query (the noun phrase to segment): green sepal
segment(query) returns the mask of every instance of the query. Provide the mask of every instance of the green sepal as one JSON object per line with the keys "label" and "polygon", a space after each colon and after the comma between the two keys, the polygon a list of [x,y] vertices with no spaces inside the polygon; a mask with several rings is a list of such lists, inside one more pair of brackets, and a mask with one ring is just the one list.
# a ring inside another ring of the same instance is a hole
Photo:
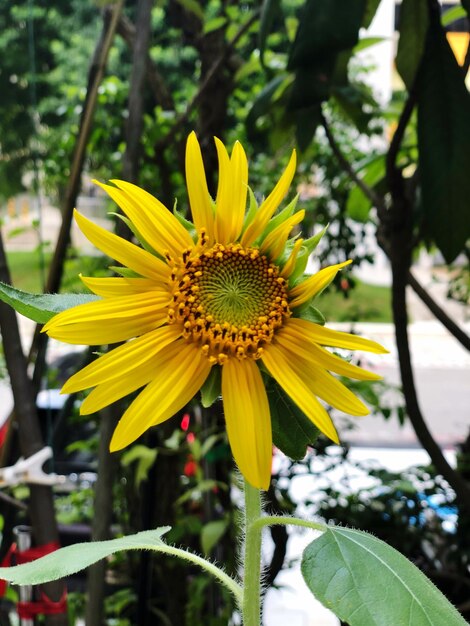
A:
{"label": "green sepal", "polygon": [[177,200],[175,200],[173,208],[173,214],[178,221],[187,231],[195,243],[197,239],[197,233],[193,223],[189,220],[185,218],[181,212],[177,210]]}
{"label": "green sepal", "polygon": [[298,193],[294,198],[285,208],[269,221],[263,233],[263,239],[278,226],[280,225],[293,214],[297,204],[299,197]]}
{"label": "green sepal", "polygon": [[321,432],[272,378],[267,385],[267,394],[270,408],[273,440],[274,445],[292,460],[301,460],[305,455],[307,451],[307,447],[313,444]]}
{"label": "green sepal", "polygon": [[39,324],[44,324],[56,314],[76,306],[102,299],[97,296],[92,294],[32,294],[15,288],[5,283],[0,282],[0,300],[9,305],[19,313]]}
{"label": "green sepal", "polygon": [[326,322],[325,318],[319,309],[313,306],[310,300],[308,302],[297,308],[293,309],[293,316],[296,318],[300,318],[323,326]]}
{"label": "green sepal", "polygon": [[136,238],[141,245],[143,249],[155,256],[161,259],[162,257],[155,250],[143,237],[135,226],[129,218],[124,215],[120,213],[114,212],[110,212],[109,215],[117,218],[126,224],[126,225]]}
{"label": "green sepal", "polygon": [[315,235],[303,241],[301,248],[298,255],[294,269],[289,279],[289,284],[293,285],[298,278],[302,276],[307,266],[309,257],[317,247],[327,230],[329,225],[327,225]]}
{"label": "green sepal", "polygon": [[124,278],[141,278],[142,276],[137,273],[133,270],[129,268],[122,266],[109,266],[109,269],[114,272],[120,276]]}
{"label": "green sepal", "polygon": [[248,185],[249,204],[249,208],[247,213],[245,217],[243,226],[242,233],[244,233],[246,229],[253,220],[258,210],[258,204],[254,193]]}
{"label": "green sepal", "polygon": [[201,388],[201,403],[204,408],[208,408],[213,405],[216,400],[221,396],[221,368],[218,364],[212,367],[212,368],[205,382]]}

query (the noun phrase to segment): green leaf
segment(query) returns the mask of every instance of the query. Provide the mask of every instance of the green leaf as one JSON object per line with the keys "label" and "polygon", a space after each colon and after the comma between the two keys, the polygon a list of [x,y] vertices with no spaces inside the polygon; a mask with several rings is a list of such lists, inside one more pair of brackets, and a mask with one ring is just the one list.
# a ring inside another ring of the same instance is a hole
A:
{"label": "green leaf", "polygon": [[313,444],[316,440],[320,432],[317,428],[311,421],[297,406],[274,380],[270,380],[267,388],[267,392],[271,415],[273,441],[274,445],[278,448],[287,456],[293,460],[300,460],[305,456],[308,446]]}
{"label": "green leaf", "polygon": [[197,16],[201,21],[204,21],[204,12],[202,7],[200,3],[196,0],[176,0],[183,8]]}
{"label": "green leaf", "polygon": [[443,27],[447,27],[453,22],[466,17],[467,13],[463,6],[456,6],[449,9],[444,12],[441,16],[441,23]]}
{"label": "green leaf", "polygon": [[346,528],[330,527],[307,547],[303,555],[301,568],[304,579],[315,597],[350,626],[464,626],[466,622],[435,586],[415,566],[396,550],[367,533]]}
{"label": "green leaf", "polygon": [[[349,217],[359,222],[363,223],[367,221],[369,216],[369,212],[372,205],[371,201],[364,193],[358,185],[354,185],[349,194],[346,205],[346,210]],[[363,169],[363,174],[361,177],[364,183],[370,188],[374,188],[385,176],[385,157],[382,155],[372,157]]]}
{"label": "green leaf", "polygon": [[304,319],[320,325],[324,325],[326,321],[323,315],[320,310],[315,307],[309,302],[304,305],[300,307],[295,310],[295,317]]}
{"label": "green leaf", "polygon": [[203,407],[208,408],[213,405],[216,400],[221,396],[221,370],[220,366],[216,365],[212,367],[208,377],[201,388],[201,402]]}
{"label": "green leaf", "polygon": [[322,238],[328,229],[328,225],[323,228],[323,229],[313,236],[303,241],[301,248],[296,261],[294,270],[289,278],[289,284],[292,285],[303,275],[308,263],[308,259],[320,242]]}
{"label": "green leaf", "polygon": [[467,240],[470,236],[470,213],[469,209],[470,187],[470,96],[465,85],[463,73],[451,49],[439,20],[435,18],[431,23],[425,52],[420,70],[418,105],[418,138],[423,228],[425,236],[436,243],[447,262],[451,263],[464,248]]}
{"label": "green leaf", "polygon": [[400,34],[396,59],[396,67],[407,88],[411,88],[425,48],[426,36],[429,25],[429,16],[427,4],[427,0],[403,0],[400,13]]}
{"label": "green leaf", "polygon": [[346,49],[351,48],[357,43],[359,29],[363,19],[366,5],[365,0],[350,0],[346,2],[342,0],[307,0],[304,6],[295,40],[291,52],[289,60],[289,68],[311,66],[313,62],[324,56]]}
{"label": "green leaf", "polygon": [[204,34],[207,34],[214,31],[219,29],[226,25],[228,19],[222,16],[218,16],[206,22],[204,26]]}
{"label": "green leaf", "polygon": [[388,39],[384,37],[365,37],[361,38],[354,48],[353,51],[354,54],[373,46],[383,42]]}
{"label": "green leaf", "polygon": [[124,550],[158,550],[165,545],[160,538],[171,529],[167,526],[151,530],[140,532],[134,535],[105,541],[80,543],[65,547],[32,562],[12,567],[0,568],[0,578],[19,585],[35,585],[54,580],[60,579],[75,573],[117,552]]}
{"label": "green leaf", "polygon": [[228,518],[211,521],[204,525],[201,531],[201,546],[204,554],[209,555],[212,550],[219,541],[226,531],[228,526]]}
{"label": "green leaf", "polygon": [[462,0],[462,5],[465,9],[468,17],[469,16],[470,18],[470,0]]}
{"label": "green leaf", "polygon": [[138,488],[142,481],[147,479],[149,471],[155,462],[157,455],[157,450],[140,444],[138,444],[125,451],[121,457],[121,464],[126,467],[132,463],[136,462],[135,481],[135,486]]}
{"label": "green leaf", "polygon": [[361,27],[367,29],[370,25],[375,15],[381,0],[366,0],[366,4]]}
{"label": "green leaf", "polygon": [[98,296],[89,294],[32,294],[17,289],[5,283],[0,282],[0,300],[9,305],[22,315],[32,320],[37,323],[44,324],[55,315],[60,312],[76,306],[101,299]]}

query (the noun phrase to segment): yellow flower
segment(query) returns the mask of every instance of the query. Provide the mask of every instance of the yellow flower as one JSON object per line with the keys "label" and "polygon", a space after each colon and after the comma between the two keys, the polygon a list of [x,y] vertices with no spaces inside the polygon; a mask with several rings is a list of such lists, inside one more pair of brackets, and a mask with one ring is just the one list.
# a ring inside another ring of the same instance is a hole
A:
{"label": "yellow flower", "polygon": [[385,353],[377,343],[349,334],[328,329],[301,317],[306,306],[348,262],[328,267],[309,277],[298,277],[303,241],[289,236],[293,226],[303,220],[304,210],[294,213],[295,202],[273,218],[291,183],[296,165],[295,151],[272,193],[257,208],[253,195],[247,212],[248,166],[244,149],[237,141],[230,156],[222,143],[216,139],[219,164],[219,182],[215,201],[209,196],[200,148],[195,133],[190,133],[186,151],[186,179],[194,227],[193,234],[155,198],[133,184],[118,180],[111,181],[115,186],[101,185],[127,217],[144,247],[135,245],[97,226],[78,213],[74,216],[81,230],[94,245],[123,265],[121,278],[81,278],[87,287],[103,299],[72,308],[53,317],[43,329],[52,337],[69,343],[92,345],[125,342],[70,377],[62,392],[70,393],[94,387],[82,404],[81,414],[90,414],[137,390],[143,388],[124,413],[115,430],[110,450],[119,450],[133,442],[149,428],[167,420],[188,403],[200,389],[214,367],[221,368],[221,387],[227,431],[234,458],[246,479],[255,487],[267,489],[270,479],[272,444],[270,411],[262,373],[271,375],[312,422],[334,442],[338,441],[337,431],[319,399],[351,415],[366,415],[369,409],[330,373],[370,381],[381,377],[350,364],[327,350],[325,346]]}

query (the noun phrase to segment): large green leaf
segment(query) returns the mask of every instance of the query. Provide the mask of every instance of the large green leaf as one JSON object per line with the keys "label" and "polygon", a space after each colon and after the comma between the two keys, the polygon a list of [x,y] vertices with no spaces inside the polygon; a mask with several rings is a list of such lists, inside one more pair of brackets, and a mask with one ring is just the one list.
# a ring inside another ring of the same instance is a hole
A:
{"label": "large green leaf", "polygon": [[0,282],[0,299],[21,314],[37,323],[44,324],[53,316],[60,312],[79,305],[100,299],[98,296],[87,294],[33,294],[19,290],[5,283]]}
{"label": "large green leaf", "polygon": [[358,41],[358,34],[365,15],[366,0],[306,0],[300,17],[298,30],[289,55],[288,68],[295,71],[295,77],[290,94],[287,110],[296,113],[296,135],[301,149],[305,150],[313,137],[318,121],[319,105],[329,98],[333,84],[347,85],[347,68],[352,49]]}
{"label": "large green leaf", "polygon": [[307,0],[302,13],[296,37],[290,54],[289,63],[289,68],[306,67],[311,66],[321,58],[352,47],[357,43],[359,30],[365,13],[366,0],[350,0],[346,2],[342,0]]}
{"label": "large green leaf", "polygon": [[369,534],[359,531],[345,528],[329,527],[320,537],[309,544],[304,552],[301,566],[304,579],[315,597],[351,626],[465,626],[466,622],[435,586],[415,566],[396,550]]}
{"label": "large green leaf", "polygon": [[470,234],[470,212],[469,208],[470,186],[470,96],[465,85],[463,73],[450,47],[439,19],[434,18],[430,25],[425,52],[420,70],[418,101],[418,137],[422,208],[422,217],[425,236],[435,242],[448,263],[452,262],[463,249]]}
{"label": "large green leaf", "polygon": [[75,573],[119,551],[126,550],[163,550],[166,546],[160,538],[171,529],[167,526],[152,530],[140,532],[134,535],[105,541],[80,543],[62,548],[35,561],[12,567],[0,567],[0,579],[6,580],[12,583],[22,585],[29,584],[34,585],[41,584],[48,581],[60,579]]}
{"label": "large green leaf", "polygon": [[313,444],[316,440],[320,432],[307,416],[302,412],[280,387],[277,383],[271,380],[268,389],[268,397],[271,415],[273,441],[275,446],[281,450],[287,456],[293,460],[300,460],[305,456],[308,446]]}
{"label": "large green leaf", "polygon": [[429,25],[429,17],[427,4],[427,0],[403,0],[400,12],[400,23],[399,28],[400,34],[396,59],[396,63],[397,69],[407,88],[411,88],[425,48],[426,36]]}

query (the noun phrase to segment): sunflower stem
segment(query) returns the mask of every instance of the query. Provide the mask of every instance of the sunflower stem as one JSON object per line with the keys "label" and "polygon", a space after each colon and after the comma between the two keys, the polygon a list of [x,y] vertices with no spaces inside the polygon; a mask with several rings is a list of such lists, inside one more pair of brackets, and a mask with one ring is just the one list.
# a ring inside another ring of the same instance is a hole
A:
{"label": "sunflower stem", "polygon": [[243,583],[244,589],[243,604],[242,608],[243,616],[243,626],[260,626],[260,607],[261,583],[260,579],[261,569],[261,546],[262,528],[254,524],[261,516],[261,502],[260,491],[252,486],[245,480],[244,490],[245,502],[245,535],[244,558],[244,579]]}

